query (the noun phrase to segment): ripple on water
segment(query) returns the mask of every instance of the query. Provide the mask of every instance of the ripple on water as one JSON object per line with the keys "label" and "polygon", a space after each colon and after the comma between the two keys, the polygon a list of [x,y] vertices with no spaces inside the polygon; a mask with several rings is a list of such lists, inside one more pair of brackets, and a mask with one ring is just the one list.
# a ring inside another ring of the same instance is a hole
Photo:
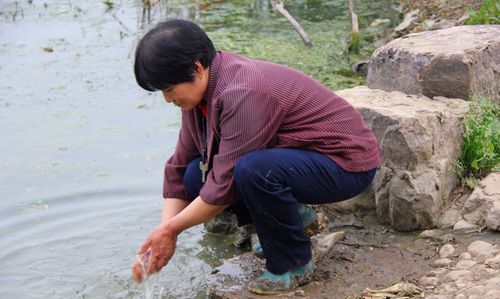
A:
{"label": "ripple on water", "polygon": [[[109,296],[113,298],[144,298],[146,289],[136,285],[131,281],[130,268],[135,259],[135,252],[157,222],[160,217],[162,203],[155,194],[142,190],[127,190],[123,189],[72,194],[46,199],[39,203],[32,203],[5,211],[0,224],[0,265],[1,292],[9,298],[9,294],[15,295],[20,288],[29,293],[31,298],[46,298],[50,296],[65,298],[70,294],[81,296]],[[160,292],[168,298],[194,298],[203,288],[204,275],[210,272],[210,266],[197,256],[203,249],[199,242],[202,237],[202,227],[196,227],[180,235],[178,243],[178,249],[171,263],[150,284],[149,291],[156,296]]]}

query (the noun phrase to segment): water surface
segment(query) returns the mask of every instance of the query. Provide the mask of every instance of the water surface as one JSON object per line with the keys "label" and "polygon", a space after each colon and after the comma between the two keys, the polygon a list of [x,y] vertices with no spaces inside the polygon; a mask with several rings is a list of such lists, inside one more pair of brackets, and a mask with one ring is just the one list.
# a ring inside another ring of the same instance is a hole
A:
{"label": "water surface", "polygon": [[[295,1],[287,7],[300,20],[313,41],[314,48],[303,47],[297,34],[281,16],[273,12],[268,1],[214,1],[208,8],[195,1],[162,1],[146,10],[141,1],[82,1],[68,0],[22,1],[2,0],[0,6],[0,213],[0,297],[4,299],[15,298],[145,298],[145,288],[132,282],[130,271],[137,249],[159,220],[162,202],[161,193],[163,164],[174,149],[180,122],[180,112],[175,106],[165,104],[159,95],[144,92],[136,85],[132,71],[133,51],[138,38],[158,20],[174,16],[196,21],[207,30],[218,48],[282,63],[301,69],[334,89],[359,84],[363,78],[342,75],[351,61],[344,54],[350,24],[345,1]],[[152,295],[164,298],[188,298],[203,297],[205,276],[223,259],[238,252],[223,238],[207,234],[200,225],[180,235],[178,249],[171,263],[160,274]],[[359,14],[367,20],[391,15],[390,1],[371,1],[361,7]]]}

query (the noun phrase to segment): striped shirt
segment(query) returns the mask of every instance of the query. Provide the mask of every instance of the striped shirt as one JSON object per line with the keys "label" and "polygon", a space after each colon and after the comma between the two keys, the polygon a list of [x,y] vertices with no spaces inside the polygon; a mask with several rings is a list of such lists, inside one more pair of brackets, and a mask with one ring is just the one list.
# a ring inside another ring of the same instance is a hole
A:
{"label": "striped shirt", "polygon": [[[289,148],[300,148],[323,153],[345,170],[351,172],[361,172],[375,168],[380,161],[379,147],[373,133],[365,125],[359,113],[346,101],[308,76],[296,70],[277,64],[247,58],[227,52],[218,52],[212,62],[209,72],[209,80],[205,98],[207,105],[207,145],[209,170],[206,182],[200,192],[201,198],[207,203],[215,205],[233,204],[237,201],[233,176],[233,170],[238,159],[247,153],[261,149],[278,147]],[[185,170],[190,161],[203,155],[203,132],[201,122],[205,119],[199,111],[199,107],[188,111],[182,111],[182,123],[175,152],[166,163],[164,175],[164,197],[188,199],[183,184]]]}

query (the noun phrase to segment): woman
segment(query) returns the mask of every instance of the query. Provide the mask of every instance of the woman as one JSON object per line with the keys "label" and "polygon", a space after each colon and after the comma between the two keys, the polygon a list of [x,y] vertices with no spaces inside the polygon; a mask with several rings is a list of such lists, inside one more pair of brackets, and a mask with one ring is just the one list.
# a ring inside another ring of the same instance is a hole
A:
{"label": "woman", "polygon": [[[161,222],[152,232],[138,253],[148,257],[147,274],[155,273],[168,263],[175,250],[177,235],[187,228],[205,222],[225,210],[236,212],[239,225],[252,223],[258,235],[266,261],[266,271],[248,286],[250,291],[262,294],[274,294],[288,291],[308,281],[314,268],[310,239],[305,235],[299,208],[303,204],[319,204],[336,202],[348,199],[362,192],[372,181],[380,158],[378,145],[373,134],[364,124],[359,114],[349,103],[306,75],[287,67],[216,50],[205,32],[193,23],[182,20],[171,20],[159,24],[142,38],[136,50],[134,71],[138,84],[148,91],[161,91],[166,101],[182,108],[182,124],[175,152],[166,163],[164,181],[164,204]],[[138,260],[133,268],[134,279],[142,281],[141,264]]]}

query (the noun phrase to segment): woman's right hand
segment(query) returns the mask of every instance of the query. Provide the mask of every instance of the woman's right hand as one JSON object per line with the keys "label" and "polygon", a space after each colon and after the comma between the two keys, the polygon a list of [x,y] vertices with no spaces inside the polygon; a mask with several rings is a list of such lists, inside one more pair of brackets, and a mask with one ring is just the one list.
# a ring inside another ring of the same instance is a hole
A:
{"label": "woman's right hand", "polygon": [[137,282],[141,282],[146,277],[160,271],[170,260],[174,253],[176,246],[176,241],[177,235],[168,229],[166,225],[161,224],[154,229],[141,247],[138,253],[138,258],[132,268],[132,273],[134,278]]}

